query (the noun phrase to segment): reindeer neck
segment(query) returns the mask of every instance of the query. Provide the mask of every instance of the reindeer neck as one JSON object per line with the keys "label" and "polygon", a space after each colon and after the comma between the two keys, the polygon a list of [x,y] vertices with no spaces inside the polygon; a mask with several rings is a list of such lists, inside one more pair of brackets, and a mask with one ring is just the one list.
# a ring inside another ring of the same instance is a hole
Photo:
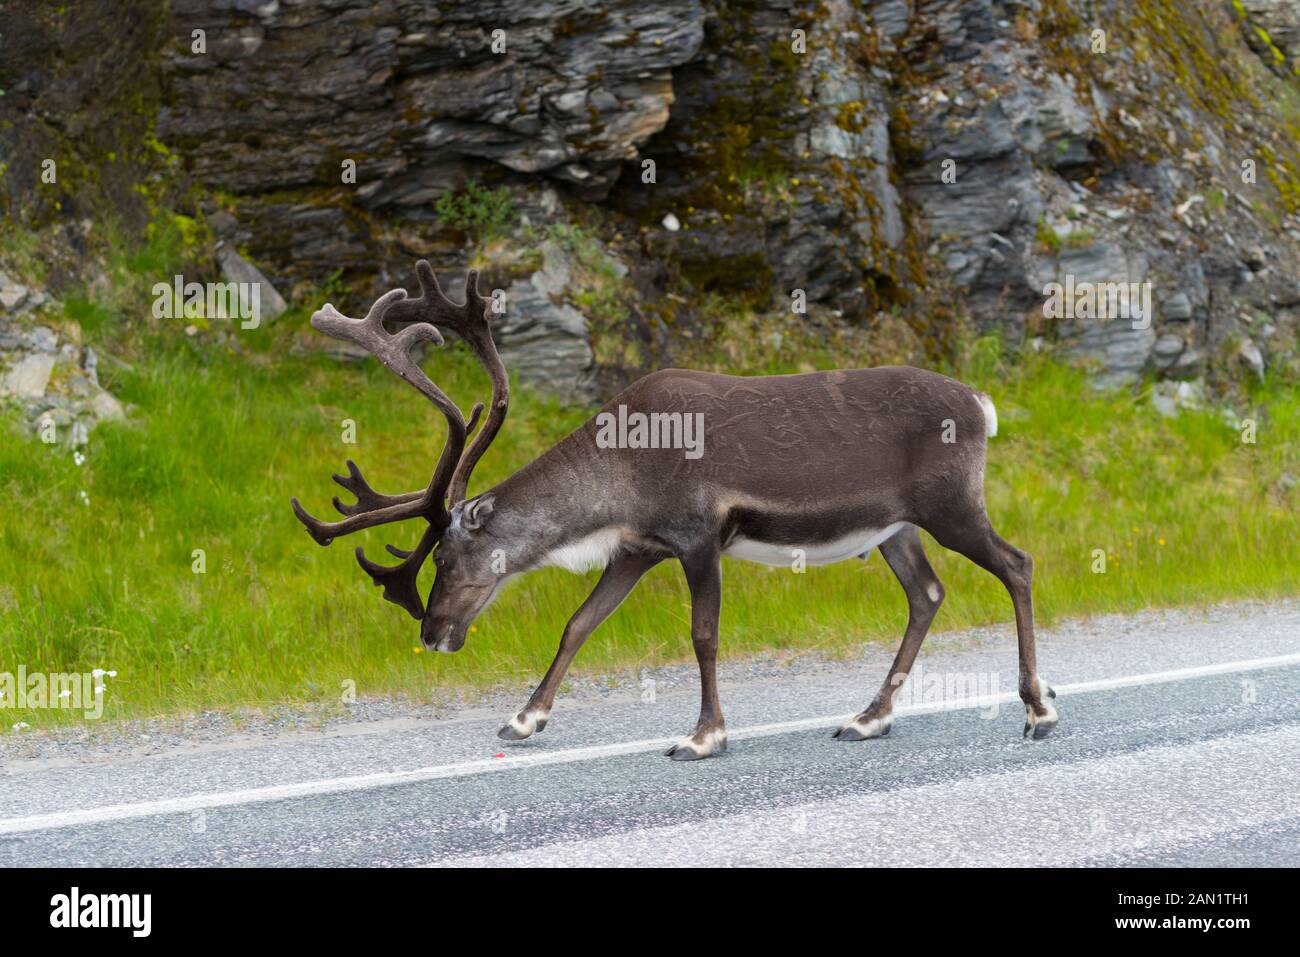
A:
{"label": "reindeer neck", "polygon": [[621,480],[618,471],[620,463],[610,455],[594,454],[594,444],[585,430],[579,430],[490,490],[498,510],[511,516],[511,524],[523,530],[531,544],[529,550],[540,562],[545,555],[608,528],[613,520],[613,507],[619,497],[614,493]]}

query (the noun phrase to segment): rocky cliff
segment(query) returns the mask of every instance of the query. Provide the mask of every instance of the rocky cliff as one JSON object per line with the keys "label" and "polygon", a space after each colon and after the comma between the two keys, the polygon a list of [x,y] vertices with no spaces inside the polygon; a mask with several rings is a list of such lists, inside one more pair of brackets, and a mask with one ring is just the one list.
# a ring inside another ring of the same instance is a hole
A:
{"label": "rocky cliff", "polygon": [[[4,4],[8,36],[0,56],[0,153],[9,221],[54,230],[73,251],[108,207],[140,220],[145,199],[194,207],[223,248],[237,249],[286,294],[341,280],[364,296],[409,280],[411,259],[428,255],[444,273],[479,265],[508,304],[500,338],[525,377],[566,394],[592,397],[647,366],[675,361],[707,341],[725,350],[738,326],[775,350],[794,333],[866,342],[883,357],[930,361],[967,325],[1066,352],[1094,364],[1100,385],[1126,385],[1147,374],[1222,387],[1274,367],[1295,375],[1300,314],[1300,2],[1260,0],[1192,5],[1169,0],[752,0],[480,0],[474,4],[319,0],[173,0],[172,4],[87,2],[76,9]],[[1154,316],[1101,319],[1044,308],[1051,284],[1134,283],[1150,292]],[[57,190],[38,182],[42,159],[69,159]]]}

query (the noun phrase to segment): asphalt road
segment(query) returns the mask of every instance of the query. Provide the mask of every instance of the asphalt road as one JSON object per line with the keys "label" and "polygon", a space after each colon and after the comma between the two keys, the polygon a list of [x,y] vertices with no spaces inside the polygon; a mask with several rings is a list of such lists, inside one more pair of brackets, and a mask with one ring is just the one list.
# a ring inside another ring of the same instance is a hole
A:
{"label": "asphalt road", "polygon": [[869,699],[886,668],[889,648],[807,673],[724,682],[721,694],[731,733],[728,753],[701,762],[673,763],[659,753],[692,725],[698,696],[686,686],[655,697],[558,703],[548,730],[524,742],[498,742],[499,719],[383,723],[314,735],[177,750],[154,756],[18,764],[0,774],[0,865],[886,865],[1300,865],[1300,605],[1290,602],[1167,616],[1101,619],[1040,641],[1041,673],[1057,688],[1060,727],[1044,742],[1022,740],[1023,709],[1014,696],[1015,651],[1010,633],[988,642],[932,637],[919,662],[930,691],[903,708],[889,738],[853,743],[831,740],[832,729]]}

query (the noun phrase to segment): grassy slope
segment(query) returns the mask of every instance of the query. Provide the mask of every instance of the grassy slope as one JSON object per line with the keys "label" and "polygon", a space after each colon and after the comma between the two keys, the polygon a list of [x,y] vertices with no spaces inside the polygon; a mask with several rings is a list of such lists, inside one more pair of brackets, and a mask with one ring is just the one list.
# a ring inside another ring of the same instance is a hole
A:
{"label": "grassy slope", "polygon": [[[66,449],[19,437],[0,423],[0,497],[0,671],[116,669],[106,714],[135,715],[240,704],[338,701],[344,681],[354,680],[358,694],[401,693],[424,699],[451,685],[538,677],[546,667],[564,623],[596,578],[546,569],[515,583],[484,617],[456,657],[420,653],[415,622],[381,599],[351,557],[353,543],[380,557],[385,540],[410,547],[419,531],[412,525],[375,530],[323,550],[312,543],[290,513],[288,497],[295,493],[318,515],[331,514],[329,474],[355,458],[376,489],[405,490],[423,484],[441,443],[441,426],[423,399],[377,366],[341,367],[318,357],[290,357],[267,341],[245,358],[171,337],[149,341],[134,371],[116,373],[110,386],[136,409],[129,424],[100,426],[83,466]],[[985,348],[960,373],[995,396],[1002,433],[990,443],[988,509],[1001,533],[1037,556],[1036,605],[1041,622],[1061,615],[1294,592],[1300,552],[1297,492],[1278,493],[1275,482],[1300,449],[1300,397],[1272,388],[1255,446],[1206,412],[1163,421],[1140,399],[1092,394],[1080,375],[1038,358],[1005,368]],[[724,655],[776,648],[848,649],[865,639],[896,639],[905,620],[905,603],[885,564],[877,558],[797,573],[728,561],[725,568]],[[585,648],[578,666],[595,671],[689,657],[687,594],[678,568],[668,564],[655,571]],[[559,408],[522,391],[506,428],[480,467],[476,488],[488,487],[582,421],[588,410]],[[949,594],[936,628],[1010,620],[1010,601],[991,576],[928,543]],[[486,380],[464,352],[439,352],[434,376],[465,407],[486,389]],[[70,718],[69,711],[7,712],[7,717],[42,725]],[[1110,553],[1105,574],[1090,571],[1097,547]],[[341,442],[346,417],[357,422],[356,446]],[[196,548],[206,550],[206,574],[190,570]]]}

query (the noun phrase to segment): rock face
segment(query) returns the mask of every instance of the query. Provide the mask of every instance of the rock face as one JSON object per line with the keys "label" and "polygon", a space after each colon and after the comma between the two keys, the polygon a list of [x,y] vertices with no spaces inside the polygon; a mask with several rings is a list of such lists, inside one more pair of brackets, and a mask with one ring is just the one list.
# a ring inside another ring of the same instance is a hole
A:
{"label": "rock face", "polygon": [[1284,76],[1300,76],[1300,4],[1293,0],[1240,0],[1240,9],[1246,13],[1247,27],[1245,34],[1247,42],[1260,56],[1269,68]]}
{"label": "rock face", "polygon": [[[1098,385],[1132,384],[1145,370],[1184,379],[1205,372],[1206,354],[1224,351],[1255,310],[1283,316],[1294,334],[1296,311],[1283,303],[1300,257],[1300,222],[1293,210],[1269,225],[1264,209],[1277,202],[1270,187],[1243,178],[1242,157],[1267,162],[1268,119],[1237,116],[1231,104],[1253,97],[1247,79],[1215,62],[1214,23],[1171,3],[1117,4],[1108,21],[1112,34],[1097,36],[1070,3],[1044,3],[1038,18],[997,5],[946,0],[929,6],[936,35],[907,31],[903,44],[938,43],[944,52],[924,82],[913,85],[905,98],[915,140],[922,145],[919,163],[904,174],[908,196],[918,201],[954,285],[982,325],[1048,330],[1071,352],[1095,364]],[[1051,322],[1044,314],[1044,285],[1070,278],[1081,283],[1146,283],[1158,305],[1154,324],[1099,320]],[[1167,64],[1143,65],[1136,39],[1177,28],[1180,36]],[[949,159],[956,161],[956,180],[945,184],[936,172]],[[1285,336],[1270,347],[1294,354]],[[1196,89],[1200,83],[1216,88],[1219,100]],[[1296,175],[1293,158],[1284,173]]]}
{"label": "rock face", "polygon": [[[137,0],[162,26],[121,28],[113,5],[91,0],[78,29],[111,31],[115,50],[156,85],[157,99],[144,98],[158,140],[208,195],[208,220],[228,249],[245,252],[278,288],[304,290],[337,276],[373,294],[409,279],[411,259],[427,255],[441,272],[459,272],[495,238],[542,257],[553,230],[579,227],[593,233],[628,265],[621,296],[628,327],[667,362],[682,325],[707,332],[710,316],[737,310],[787,319],[801,297],[814,318],[869,328],[901,315],[932,356],[959,323],[1052,341],[1096,368],[1098,385],[1129,385],[1146,373],[1177,380],[1255,376],[1279,364],[1295,366],[1300,307],[1300,131],[1280,108],[1282,84],[1294,84],[1300,20],[1295,0],[1243,0],[1235,5],[1119,0],[914,0],[658,0],[505,0],[410,5],[359,0]],[[547,280],[545,263],[511,275],[499,335],[527,379],[572,397],[592,394],[593,298]],[[1050,316],[1045,286],[1065,282],[1146,285],[1155,313],[1141,321]],[[437,212],[438,199],[471,183],[509,192],[515,215],[493,235]],[[57,87],[35,69],[23,73],[0,105],[46,117],[44,103],[86,100],[89,69]],[[33,58],[58,47],[47,22],[19,17],[14,34]]]}
{"label": "rock face", "polygon": [[655,166],[656,182],[645,184],[640,168],[628,171],[609,203],[644,225],[678,222],[680,230],[655,230],[646,240],[652,255],[674,262],[696,290],[765,305],[772,296],[789,304],[794,289],[802,289],[809,301],[827,303],[843,314],[861,314],[869,305],[868,287],[896,282],[905,229],[889,131],[890,107],[883,76],[858,54],[869,38],[869,23],[850,2],[838,0],[824,4],[819,18],[796,2],[769,2],[710,9],[701,56],[674,74],[679,94],[670,123],[642,152]]}
{"label": "rock face", "polygon": [[542,246],[543,266],[525,279],[515,280],[505,290],[505,313],[493,323],[494,338],[499,342],[502,358],[508,368],[525,381],[542,384],[546,391],[571,401],[591,401],[596,398],[594,357],[590,344],[587,317],[563,300],[571,285],[571,272],[568,258],[556,243],[550,242]]}
{"label": "rock face", "polygon": [[158,118],[158,137],[185,155],[200,181],[241,197],[237,243],[292,275],[320,279],[339,269],[373,272],[383,253],[372,223],[376,214],[429,220],[437,196],[470,178],[515,174],[544,177],[574,185],[583,196],[602,197],[643,142],[666,124],[673,97],[672,70],[697,55],[704,9],[694,0],[642,4],[634,0],[596,5],[577,0],[538,3],[492,0],[470,4],[378,4],[365,0],[293,4],[181,0],[170,5],[177,36],[204,30],[205,52],[195,53],[193,42],[174,45],[164,58],[165,105]]}
{"label": "rock face", "polygon": [[[1068,351],[1082,358],[1095,360],[1101,368],[1094,380],[1101,386],[1123,385],[1135,381],[1147,364],[1157,339],[1152,322],[1152,308],[1133,304],[1129,310],[1133,315],[1101,317],[1091,310],[1088,316],[1067,316],[1062,318],[1060,330]],[[1086,247],[1061,250],[1060,255],[1036,259],[1030,262],[1032,285],[1041,289],[1052,283],[1088,284],[1094,289],[1103,284],[1118,283],[1127,288],[1141,287],[1147,280],[1147,260],[1139,251],[1127,252],[1123,246],[1102,242],[1094,242]]]}
{"label": "rock face", "polygon": [[639,144],[666,123],[672,98],[672,70],[696,56],[704,11],[696,0],[589,4],[583,0],[482,0],[473,4],[378,4],[364,0],[298,3],[180,0],[171,4],[172,23],[204,31],[211,41],[203,54],[194,52],[192,43],[168,53],[168,105],[160,115],[159,136],[192,154],[196,174],[206,182],[243,193],[322,186],[322,170],[338,171],[343,158],[356,161],[367,207],[425,206],[455,180],[458,165],[478,161],[526,174],[543,174],[602,193],[618,178],[620,162],[635,157]]}

